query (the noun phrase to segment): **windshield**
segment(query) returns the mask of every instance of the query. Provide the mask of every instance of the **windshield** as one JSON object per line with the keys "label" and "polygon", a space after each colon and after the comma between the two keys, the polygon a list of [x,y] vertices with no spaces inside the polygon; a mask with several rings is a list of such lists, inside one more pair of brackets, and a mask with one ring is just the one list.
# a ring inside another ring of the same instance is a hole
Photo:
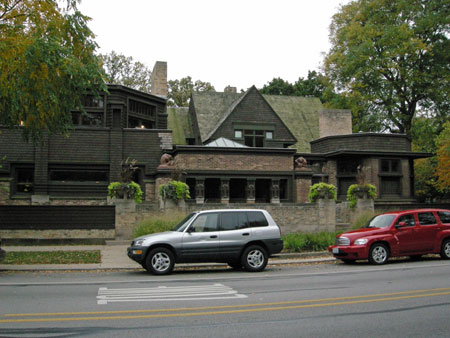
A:
{"label": "windshield", "polygon": [[196,215],[196,213],[192,213],[187,216],[179,223],[172,229],[172,231],[179,232],[183,232],[189,223],[192,218]]}
{"label": "windshield", "polygon": [[397,215],[378,215],[373,218],[367,223],[365,227],[368,228],[385,228],[389,226],[392,222],[396,216]]}

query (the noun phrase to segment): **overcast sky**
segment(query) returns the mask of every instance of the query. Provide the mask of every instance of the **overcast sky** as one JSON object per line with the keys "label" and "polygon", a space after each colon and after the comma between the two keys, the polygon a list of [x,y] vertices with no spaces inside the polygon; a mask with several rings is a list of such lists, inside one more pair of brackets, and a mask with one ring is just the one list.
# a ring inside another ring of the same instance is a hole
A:
{"label": "overcast sky", "polygon": [[329,27],[332,15],[337,12],[340,4],[348,4],[349,0],[164,0],[82,0],[79,8],[82,13],[91,17],[90,28],[96,34],[101,53],[108,53],[114,50],[143,63],[152,70],[155,61],[168,61],[168,80],[179,79],[189,75],[195,80],[200,80],[211,83],[217,91],[222,91],[227,84],[244,90],[255,84],[259,89],[277,76],[294,83],[299,77],[306,77],[309,70],[318,70],[323,59],[323,54],[329,50]]}

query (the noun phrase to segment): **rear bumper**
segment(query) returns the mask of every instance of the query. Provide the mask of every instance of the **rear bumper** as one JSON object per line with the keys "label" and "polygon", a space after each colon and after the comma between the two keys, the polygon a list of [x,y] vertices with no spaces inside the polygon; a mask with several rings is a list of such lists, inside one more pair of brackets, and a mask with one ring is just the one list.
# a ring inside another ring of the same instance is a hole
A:
{"label": "rear bumper", "polygon": [[269,256],[277,253],[281,252],[283,248],[283,240],[279,239],[271,239],[269,240],[265,240],[264,242],[268,250],[268,252]]}
{"label": "rear bumper", "polygon": [[367,259],[368,257],[368,250],[367,246],[343,246],[331,245],[333,246],[329,246],[328,251],[332,253],[335,258],[342,259],[356,260],[357,259]]}

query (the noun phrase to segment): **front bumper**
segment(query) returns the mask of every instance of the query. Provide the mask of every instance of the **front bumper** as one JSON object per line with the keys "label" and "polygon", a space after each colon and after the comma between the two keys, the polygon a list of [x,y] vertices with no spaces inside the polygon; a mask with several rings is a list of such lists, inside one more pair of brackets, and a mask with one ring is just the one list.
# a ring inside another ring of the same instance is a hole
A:
{"label": "front bumper", "polygon": [[145,261],[145,259],[148,247],[132,246],[127,248],[127,254],[129,258],[133,260],[142,265]]}
{"label": "front bumper", "polygon": [[328,251],[332,253],[334,257],[338,258],[339,259],[347,259],[351,260],[362,259],[367,259],[368,257],[368,249],[366,245],[361,245],[355,246],[353,245],[347,246],[331,245],[333,246],[329,246]]}

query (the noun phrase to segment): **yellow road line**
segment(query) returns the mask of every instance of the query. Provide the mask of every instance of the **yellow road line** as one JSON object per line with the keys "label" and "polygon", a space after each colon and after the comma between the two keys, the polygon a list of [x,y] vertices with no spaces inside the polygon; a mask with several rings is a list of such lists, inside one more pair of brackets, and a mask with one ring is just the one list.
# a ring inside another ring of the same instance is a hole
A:
{"label": "yellow road line", "polygon": [[[112,316],[93,316],[89,317],[55,318],[32,318],[10,319],[0,319],[0,323],[40,322],[67,321],[86,321],[107,320],[130,319],[141,319],[162,318],[181,317],[204,316],[257,312],[262,312],[310,308],[329,307],[333,306],[370,303],[420,298],[450,295],[450,288],[442,288],[440,289],[422,290],[360,296],[350,297],[343,297],[323,299],[270,303],[244,305],[226,306],[188,308],[172,309],[146,310],[113,311],[103,312],[85,312],[63,313],[55,313],[54,316],[88,314],[116,314],[121,313],[125,314],[138,313],[152,313],[159,312],[159,314]],[[53,314],[40,314],[14,314],[4,315],[9,317],[30,316],[49,316]],[[215,310],[223,309],[223,311],[192,312],[178,313],[182,311]],[[226,310],[224,309],[234,308],[234,310]],[[285,306],[274,306],[276,305],[287,305]],[[176,313],[165,313],[167,312],[178,312]],[[332,301],[327,303],[322,302]]]}

